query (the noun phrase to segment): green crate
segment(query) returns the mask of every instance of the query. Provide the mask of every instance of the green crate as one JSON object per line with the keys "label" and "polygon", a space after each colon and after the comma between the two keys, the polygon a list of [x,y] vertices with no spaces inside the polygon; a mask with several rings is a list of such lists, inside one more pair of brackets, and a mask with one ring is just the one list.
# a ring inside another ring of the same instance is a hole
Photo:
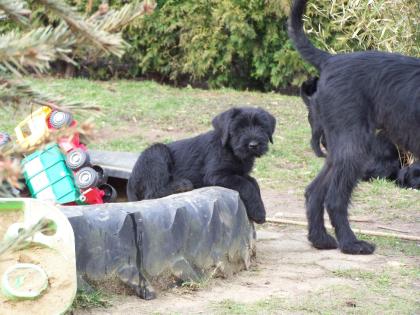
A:
{"label": "green crate", "polygon": [[32,196],[38,199],[51,200],[61,204],[78,201],[80,193],[74,183],[73,175],[71,171],[67,166],[65,162],[65,158],[57,144],[51,144],[46,146],[44,150],[39,150],[26,157],[22,162],[23,168],[23,172],[27,185]]}

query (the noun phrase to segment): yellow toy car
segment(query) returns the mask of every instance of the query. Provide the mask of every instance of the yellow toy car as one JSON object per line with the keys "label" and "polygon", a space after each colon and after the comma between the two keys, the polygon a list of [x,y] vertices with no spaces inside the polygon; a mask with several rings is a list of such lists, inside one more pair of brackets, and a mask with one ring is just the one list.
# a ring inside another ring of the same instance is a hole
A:
{"label": "yellow toy car", "polygon": [[52,110],[50,107],[44,106],[37,110],[32,113],[17,125],[15,129],[16,139],[17,144],[24,149],[30,149],[35,147],[40,144],[45,137],[49,134],[48,124],[46,123],[47,119],[50,114]]}
{"label": "yellow toy car", "polygon": [[47,106],[43,106],[32,113],[17,125],[15,129],[16,139],[17,144],[22,148],[28,150],[35,148],[42,143],[45,138],[49,135],[50,130],[57,130],[65,126],[69,126],[75,123],[71,114],[67,112],[63,112],[58,110],[54,110]]}

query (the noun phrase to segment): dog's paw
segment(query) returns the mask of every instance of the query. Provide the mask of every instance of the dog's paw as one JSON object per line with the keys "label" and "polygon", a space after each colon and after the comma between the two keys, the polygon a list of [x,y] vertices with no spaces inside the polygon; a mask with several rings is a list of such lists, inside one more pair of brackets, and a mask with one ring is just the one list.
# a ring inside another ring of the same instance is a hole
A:
{"label": "dog's paw", "polygon": [[266,222],[266,217],[264,216],[260,217],[249,218],[253,221],[258,224],[262,224]]}
{"label": "dog's paw", "polygon": [[361,240],[356,240],[351,242],[340,244],[340,249],[343,253],[350,254],[356,254],[354,255],[360,254],[364,255],[371,254],[373,253],[375,249],[375,245]]}
{"label": "dog's paw", "polygon": [[334,237],[325,232],[326,233],[318,234],[317,236],[309,235],[308,238],[309,240],[315,248],[320,249],[334,249],[338,248],[338,246],[337,242]]}

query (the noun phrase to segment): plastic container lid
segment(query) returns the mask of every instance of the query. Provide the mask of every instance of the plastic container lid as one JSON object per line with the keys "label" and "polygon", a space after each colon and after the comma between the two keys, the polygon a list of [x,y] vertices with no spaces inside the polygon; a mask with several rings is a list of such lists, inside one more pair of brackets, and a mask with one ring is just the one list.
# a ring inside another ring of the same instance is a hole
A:
{"label": "plastic container lid", "polygon": [[4,273],[2,277],[1,284],[2,293],[10,299],[36,299],[48,288],[48,277],[45,271],[38,265],[26,263],[18,263],[8,268]]}

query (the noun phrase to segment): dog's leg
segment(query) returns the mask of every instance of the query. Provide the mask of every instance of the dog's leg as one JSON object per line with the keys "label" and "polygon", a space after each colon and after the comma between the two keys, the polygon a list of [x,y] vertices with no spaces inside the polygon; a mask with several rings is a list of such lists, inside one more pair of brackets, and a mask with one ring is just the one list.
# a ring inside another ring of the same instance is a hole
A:
{"label": "dog's leg", "polygon": [[261,197],[261,194],[258,182],[257,183],[256,179],[251,176],[247,175],[243,176],[252,183],[254,187],[257,191],[260,197]]}
{"label": "dog's leg", "polygon": [[258,184],[255,179],[249,176],[246,177],[237,175],[231,175],[229,176],[211,176],[206,178],[206,182],[210,185],[219,186],[227,188],[238,191],[242,201],[243,201],[247,211],[248,217],[256,223],[261,224],[265,222],[266,217],[266,213],[264,205],[260,195],[260,190]]}
{"label": "dog's leg", "polygon": [[339,157],[332,158],[332,163],[331,172],[329,180],[329,187],[325,199],[325,206],[327,210],[337,238],[341,251],[345,253],[354,254],[372,254],[375,248],[374,245],[364,241],[358,240],[351,229],[348,218],[348,208],[353,190],[357,184],[358,180],[362,177],[363,165],[366,159],[362,152],[368,152],[363,150],[362,145],[368,141],[362,141],[362,136],[353,138],[361,141],[357,143],[346,143],[341,140],[342,146],[337,152],[340,152]]}
{"label": "dog's leg", "polygon": [[305,193],[307,214],[308,221],[309,225],[308,230],[308,238],[315,248],[322,249],[333,249],[337,248],[337,242],[332,236],[327,233],[324,223],[324,201],[328,186],[328,177],[330,174],[330,165],[328,161],[326,161],[323,168],[316,178],[311,183],[307,188]]}

